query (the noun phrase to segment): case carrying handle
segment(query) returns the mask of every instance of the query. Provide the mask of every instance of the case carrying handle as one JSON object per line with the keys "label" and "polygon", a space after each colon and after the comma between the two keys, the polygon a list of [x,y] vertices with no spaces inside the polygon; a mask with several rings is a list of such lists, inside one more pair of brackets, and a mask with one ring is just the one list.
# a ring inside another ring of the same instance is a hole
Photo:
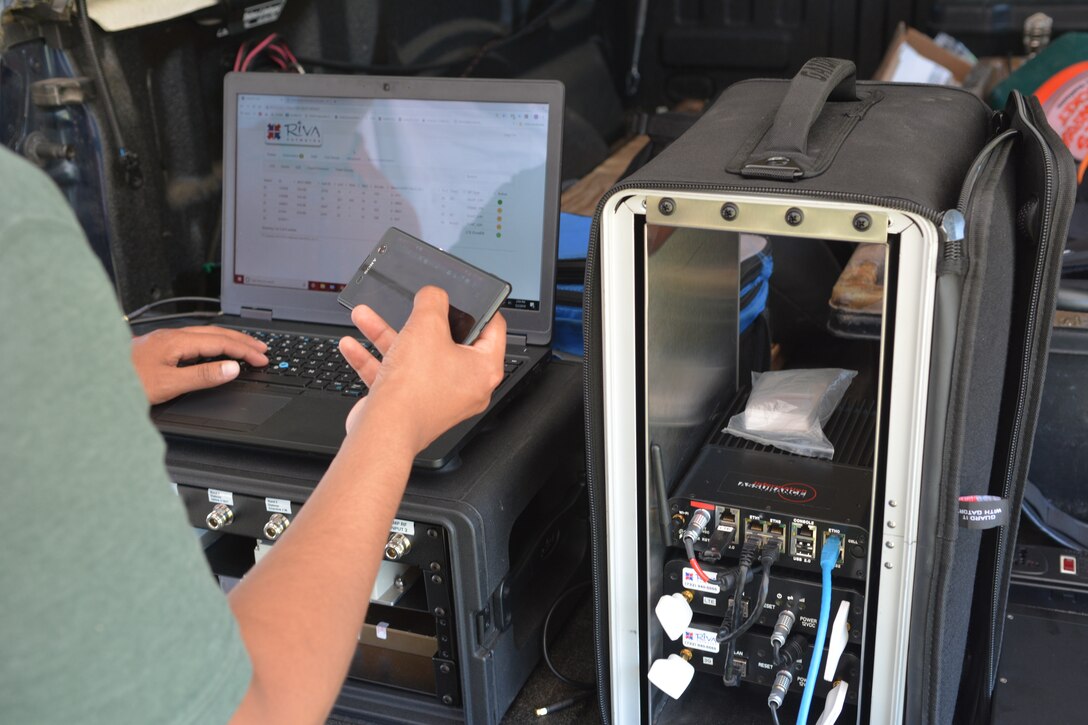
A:
{"label": "case carrying handle", "polygon": [[808,157],[809,136],[827,101],[844,102],[857,102],[855,65],[852,61],[832,58],[814,58],[809,60],[793,78],[776,114],[772,125],[760,146],[760,159],[749,159],[740,172],[746,176],[773,176],[781,178],[795,178],[803,175],[803,169],[795,161],[795,157]]}

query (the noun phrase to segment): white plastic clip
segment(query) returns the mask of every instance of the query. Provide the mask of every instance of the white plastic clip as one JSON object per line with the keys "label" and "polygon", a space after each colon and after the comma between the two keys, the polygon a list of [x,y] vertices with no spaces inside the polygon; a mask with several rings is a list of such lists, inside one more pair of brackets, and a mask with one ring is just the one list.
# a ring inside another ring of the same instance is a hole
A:
{"label": "white plastic clip", "polygon": [[380,622],[375,625],[375,630],[377,638],[382,640],[386,640],[388,636],[388,630],[389,624],[386,622]]}

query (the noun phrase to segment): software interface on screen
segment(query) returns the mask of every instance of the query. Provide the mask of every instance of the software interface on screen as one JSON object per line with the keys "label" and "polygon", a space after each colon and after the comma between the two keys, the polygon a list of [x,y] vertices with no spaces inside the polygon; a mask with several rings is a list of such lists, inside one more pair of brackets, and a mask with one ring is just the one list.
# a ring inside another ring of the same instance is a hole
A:
{"label": "software interface on screen", "polygon": [[245,94],[238,98],[237,167],[233,274],[235,283],[338,293],[386,230],[393,225],[509,281],[513,287],[507,307],[540,309],[548,109],[547,104],[303,97]]}

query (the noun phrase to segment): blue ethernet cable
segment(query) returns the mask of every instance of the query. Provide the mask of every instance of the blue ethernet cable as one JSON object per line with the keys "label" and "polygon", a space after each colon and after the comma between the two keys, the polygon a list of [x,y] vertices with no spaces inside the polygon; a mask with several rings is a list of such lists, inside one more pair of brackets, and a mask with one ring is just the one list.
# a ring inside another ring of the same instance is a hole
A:
{"label": "blue ethernet cable", "polygon": [[833,534],[826,538],[820,552],[820,563],[822,574],[821,606],[816,636],[796,723],[800,725],[807,725],[807,719],[816,684],[819,679],[819,674],[830,616],[832,588],[831,581],[831,573],[838,561],[842,542],[838,535]]}

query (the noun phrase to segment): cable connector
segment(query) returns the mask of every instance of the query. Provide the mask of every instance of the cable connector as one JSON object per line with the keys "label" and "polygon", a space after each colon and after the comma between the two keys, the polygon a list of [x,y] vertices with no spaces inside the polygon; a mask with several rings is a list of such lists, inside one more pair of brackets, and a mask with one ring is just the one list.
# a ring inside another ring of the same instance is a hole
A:
{"label": "cable connector", "polygon": [[764,543],[760,551],[760,563],[765,568],[772,566],[780,558],[781,550],[779,541],[776,539],[771,539]]}
{"label": "cable connector", "polygon": [[777,721],[777,710],[782,706],[795,677],[802,667],[802,658],[808,644],[807,639],[802,636],[798,636],[791,639],[776,659],[776,663],[780,668],[776,674],[767,701],[768,706]]}
{"label": "cable connector", "polygon": [[570,708],[594,694],[594,691],[587,691],[564,700],[545,706],[536,708],[534,711],[535,717],[541,717]]}
{"label": "cable connector", "polygon": [[825,538],[820,554],[821,576],[821,602],[813,653],[811,658],[796,722],[800,725],[807,725],[810,706],[820,674],[820,669],[830,616],[832,589],[832,571],[838,562],[843,539],[837,534],[831,534]]}
{"label": "cable connector", "polygon": [[733,542],[736,532],[736,527],[731,524],[722,522],[718,524],[714,532],[710,537],[707,547],[703,553],[703,559],[709,562],[714,563],[721,559],[723,553]]}
{"label": "cable connector", "polygon": [[711,518],[710,512],[705,509],[699,508],[692,515],[687,526],[683,531],[681,537],[685,541],[689,541],[693,543],[697,541],[710,522]]}
{"label": "cable connector", "polygon": [[739,557],[739,566],[750,568],[754,562],[759,549],[759,543],[757,539],[749,538],[743,543]]}
{"label": "cable connector", "polygon": [[770,636],[770,641],[777,655],[780,649],[785,643],[797,619],[796,615],[791,609],[782,609],[779,614]]}
{"label": "cable connector", "polygon": [[782,668],[788,668],[798,672],[802,663],[803,657],[809,645],[808,640],[804,635],[797,635],[789,639],[789,643],[784,646],[774,664]]}
{"label": "cable connector", "polygon": [[[739,571],[737,567],[733,567],[716,575],[716,582],[719,586],[721,591],[725,592],[731,589],[735,588]],[[745,586],[751,582],[754,577],[754,573],[750,568],[745,571],[745,580],[743,586]]]}
{"label": "cable connector", "polygon": [[820,552],[820,565],[822,569],[833,569],[838,564],[842,543],[841,537],[837,534],[832,534],[825,539]]}
{"label": "cable connector", "polygon": [[709,577],[702,569],[695,556],[694,545],[711,520],[711,514],[705,509],[700,508],[693,514],[686,527],[681,533],[681,538],[691,567],[704,582],[710,582]]}

